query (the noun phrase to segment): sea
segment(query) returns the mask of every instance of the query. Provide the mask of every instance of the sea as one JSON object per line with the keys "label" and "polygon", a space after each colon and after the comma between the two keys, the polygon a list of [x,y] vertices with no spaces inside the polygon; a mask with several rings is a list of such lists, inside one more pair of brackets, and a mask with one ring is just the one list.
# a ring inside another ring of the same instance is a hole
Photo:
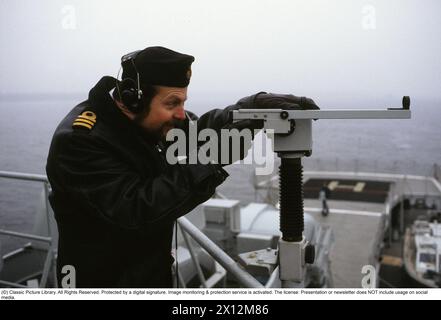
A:
{"label": "sea", "polygon": [[[313,122],[313,152],[311,156],[302,160],[306,170],[334,170],[395,173],[425,175],[436,175],[437,165],[441,165],[441,103],[422,99],[417,100],[412,103],[412,118],[397,120],[319,120]],[[44,174],[47,155],[53,133],[58,124],[68,111],[86,98],[78,95],[23,95],[0,97],[0,171],[9,171],[36,174]],[[31,232],[37,205],[43,186],[40,182],[18,181],[0,177],[0,229],[22,232]],[[242,204],[257,200],[253,186],[255,167],[244,163],[225,167],[231,176],[217,190],[227,198],[240,200]],[[18,241],[14,237],[0,235],[0,251],[4,254],[23,245],[27,241]],[[200,100],[194,106],[198,115],[211,109]],[[378,108],[382,109],[387,107],[379,103]],[[354,100],[352,110],[358,107]]]}

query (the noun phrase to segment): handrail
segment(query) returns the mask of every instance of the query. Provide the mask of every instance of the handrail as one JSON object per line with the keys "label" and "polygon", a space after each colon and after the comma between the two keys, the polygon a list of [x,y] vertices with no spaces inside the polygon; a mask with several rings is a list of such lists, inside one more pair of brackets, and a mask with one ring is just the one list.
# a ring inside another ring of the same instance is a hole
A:
{"label": "handrail", "polygon": [[[20,238],[41,241],[48,243],[49,247],[43,267],[42,277],[39,286],[42,287],[46,287],[48,278],[50,271],[55,259],[54,251],[55,251],[53,239],[51,236],[47,237],[31,234],[5,230],[0,228],[0,235],[7,235]],[[48,235],[51,235],[50,220],[50,216],[48,199],[49,191],[49,183],[48,179],[46,175],[32,174],[22,173],[18,172],[14,172],[0,171],[0,178],[4,178],[21,180],[38,182],[43,183],[44,187],[45,205],[46,217],[47,221]],[[9,285],[8,282],[2,281],[0,283]],[[24,287],[19,284],[15,284],[16,287]],[[56,278],[56,274],[54,272],[54,278]]]}
{"label": "handrail", "polygon": [[[187,233],[218,262],[228,271],[236,277],[236,278],[243,286],[251,288],[261,288],[264,286],[248,273],[240,268],[234,260],[230,257],[221,249],[190,222],[187,218],[182,217],[177,221],[182,229],[183,233]],[[23,180],[43,182],[45,185],[45,195],[48,195],[47,189],[48,181],[47,177],[44,175],[20,173],[18,172],[12,172],[0,171],[0,178],[7,178]],[[41,237],[33,235],[12,232],[4,230],[0,230],[0,233],[12,235],[20,237],[49,242],[53,239],[49,237]],[[48,256],[45,265],[50,263],[50,252],[48,252]],[[45,274],[44,280],[47,280],[47,274]]]}
{"label": "handrail", "polygon": [[221,249],[186,218],[182,217],[177,220],[181,228],[186,232],[203,248],[217,261],[228,271],[244,286],[248,288],[263,288],[263,285],[248,273],[239,267],[236,262]]}
{"label": "handrail", "polygon": [[198,257],[195,252],[194,253],[193,247],[190,242],[185,231],[181,229],[181,233],[183,237],[187,247],[190,253],[193,263],[196,268],[197,273],[202,286],[205,288],[207,287],[206,282],[206,280],[201,269]]}
{"label": "handrail", "polygon": [[0,234],[17,237],[25,239],[47,242],[47,243],[51,243],[52,239],[51,237],[46,237],[30,234],[11,231],[0,229]]}
{"label": "handrail", "polygon": [[273,271],[270,276],[266,284],[265,283],[265,288],[272,288],[276,282],[279,278],[279,266],[277,266]]}
{"label": "handrail", "polygon": [[15,172],[0,171],[0,177],[7,178],[32,181],[37,181],[41,182],[48,183],[48,180],[46,175],[34,174],[30,174]]}

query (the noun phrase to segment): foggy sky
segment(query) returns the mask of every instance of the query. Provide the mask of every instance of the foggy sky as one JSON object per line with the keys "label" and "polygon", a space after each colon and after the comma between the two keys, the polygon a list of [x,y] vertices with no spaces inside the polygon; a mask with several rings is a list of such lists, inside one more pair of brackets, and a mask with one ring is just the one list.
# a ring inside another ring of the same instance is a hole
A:
{"label": "foggy sky", "polygon": [[153,45],[161,45],[196,57],[189,95],[206,97],[215,93],[219,99],[233,95],[242,96],[260,91],[285,92],[316,97],[331,103],[349,97],[373,99],[385,97],[397,102],[403,94],[441,101],[441,0],[390,0],[386,1],[336,0],[295,1],[291,0],[139,1],[48,1],[0,0],[1,69],[0,78],[0,94],[52,92],[57,93],[86,92],[104,75],[117,75],[120,57],[127,52]]}

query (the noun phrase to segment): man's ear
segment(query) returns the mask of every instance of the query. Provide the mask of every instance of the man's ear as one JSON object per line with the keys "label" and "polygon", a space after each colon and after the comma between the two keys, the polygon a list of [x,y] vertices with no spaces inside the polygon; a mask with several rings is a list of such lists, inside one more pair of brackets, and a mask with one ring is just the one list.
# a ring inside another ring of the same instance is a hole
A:
{"label": "man's ear", "polygon": [[130,119],[133,120],[135,117],[135,115],[130,111],[129,110],[123,103],[117,100],[114,100],[117,106],[122,112],[124,114]]}

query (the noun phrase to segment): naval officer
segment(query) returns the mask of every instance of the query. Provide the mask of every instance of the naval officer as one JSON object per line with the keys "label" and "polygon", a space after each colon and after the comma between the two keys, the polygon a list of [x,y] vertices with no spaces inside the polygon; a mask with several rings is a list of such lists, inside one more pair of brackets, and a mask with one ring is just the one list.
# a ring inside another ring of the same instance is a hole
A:
{"label": "naval officer", "polygon": [[[63,266],[72,266],[75,271],[75,287],[98,287],[102,288],[121,287],[172,287],[171,267],[174,261],[171,253],[174,221],[211,197],[228,175],[221,165],[214,162],[207,164],[170,164],[164,155],[163,140],[168,131],[176,127],[187,128],[190,116],[184,110],[194,57],[161,47],[149,47],[122,57],[122,74],[121,81],[109,76],[104,77],[91,89],[87,100],[74,107],[61,122],[54,133],[48,156],[46,169],[52,190],[49,200],[54,211],[59,233],[57,272],[59,286],[63,284]],[[231,124],[229,111],[239,108],[318,108],[311,99],[297,97],[290,95],[259,94],[243,98],[236,104],[223,109],[215,109],[204,114],[197,121],[198,129],[211,128],[218,130]]]}

